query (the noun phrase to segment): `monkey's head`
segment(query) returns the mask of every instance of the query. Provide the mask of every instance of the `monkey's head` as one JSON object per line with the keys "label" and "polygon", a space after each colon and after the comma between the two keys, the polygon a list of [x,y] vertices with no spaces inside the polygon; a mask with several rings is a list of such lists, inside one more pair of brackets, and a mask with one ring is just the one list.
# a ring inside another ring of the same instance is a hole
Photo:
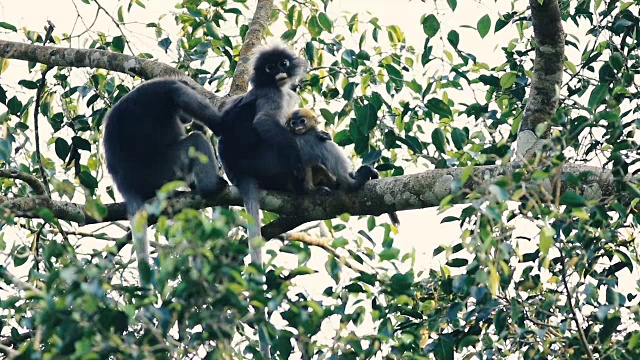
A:
{"label": "monkey's head", "polygon": [[289,86],[297,80],[306,70],[306,62],[300,58],[290,49],[282,44],[279,43],[258,49],[254,54],[252,59],[253,63],[253,72],[250,79],[251,83],[254,87],[269,87],[276,86],[280,87]]}
{"label": "monkey's head", "polygon": [[290,132],[294,134],[299,135],[303,134],[312,129],[317,127],[318,123],[318,120],[314,113],[308,109],[302,108],[292,112],[287,120],[285,125]]}

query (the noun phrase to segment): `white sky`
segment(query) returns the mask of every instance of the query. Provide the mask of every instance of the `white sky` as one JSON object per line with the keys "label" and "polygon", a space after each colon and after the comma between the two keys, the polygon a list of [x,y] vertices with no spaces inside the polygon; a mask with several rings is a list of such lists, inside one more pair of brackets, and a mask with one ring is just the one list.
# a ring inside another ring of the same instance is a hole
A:
{"label": "white sky", "polygon": [[[479,60],[494,65],[503,61],[502,52],[495,50],[517,36],[514,29],[506,29],[496,34],[491,33],[483,40],[474,29],[459,28],[459,24],[475,26],[480,17],[488,13],[495,23],[499,9],[503,13],[511,10],[511,0],[466,1],[458,1],[458,8],[453,15],[444,0],[436,0],[438,18],[441,22],[440,34],[446,39],[448,30],[455,29],[460,33],[460,48],[477,56]],[[424,270],[438,266],[446,261],[441,255],[435,261],[430,257],[433,251],[439,244],[450,244],[458,239],[460,232],[456,223],[440,224],[440,220],[446,215],[455,215],[450,212],[444,215],[437,215],[437,208],[400,212],[401,223],[399,234],[395,237],[395,246],[406,252],[415,247],[417,257],[416,268]],[[405,33],[408,42],[420,50],[425,42],[420,19],[423,13],[434,12],[434,1],[380,0],[336,0],[330,6],[330,17],[337,18],[341,11],[356,12],[368,11],[378,17],[382,25],[399,25]],[[0,5],[0,21],[6,21],[18,27],[26,26],[31,29],[43,29],[48,19],[56,25],[55,34],[59,36],[72,30],[76,16],[76,11],[71,0],[1,0]],[[129,37],[135,50],[150,52],[164,60],[169,60],[156,45],[156,40],[143,24],[157,21],[158,17],[171,11],[176,0],[145,0],[146,10],[134,7],[133,13],[125,16],[127,21],[135,20],[143,22],[138,26],[126,26],[135,33]],[[322,250],[315,250],[310,266],[321,273],[304,278],[306,291],[318,295],[332,282],[324,273],[324,263],[326,256]],[[13,83],[25,76],[26,62],[12,61],[8,71],[0,76],[0,81],[3,85]],[[110,19],[101,14],[94,28],[112,35],[118,34]],[[93,20],[96,8],[94,4],[87,5],[77,0],[77,5],[88,24]],[[517,223],[517,235],[534,236],[537,232],[536,227],[522,221]],[[118,3],[113,0],[102,0],[101,4],[114,15]],[[626,288],[633,289],[638,273],[627,277]],[[167,30],[174,21],[170,14],[162,21]],[[362,222],[352,222],[353,231],[366,228]],[[372,235],[377,242],[381,242],[381,231],[375,231]],[[24,274],[29,265],[24,265],[13,273]],[[98,248],[104,247],[103,241],[87,246]],[[579,53],[568,53],[571,58],[575,57],[575,64],[579,59]],[[44,122],[40,129],[49,129],[48,123]],[[521,244],[529,249],[537,244]],[[10,40],[20,40],[19,36],[11,36]],[[0,37],[6,38],[6,32],[0,32]],[[252,10],[256,1],[249,1]],[[85,46],[76,42],[72,46]],[[580,32],[568,29],[576,35]],[[78,29],[82,29],[84,25],[78,24]],[[421,171],[414,168],[412,172]]]}

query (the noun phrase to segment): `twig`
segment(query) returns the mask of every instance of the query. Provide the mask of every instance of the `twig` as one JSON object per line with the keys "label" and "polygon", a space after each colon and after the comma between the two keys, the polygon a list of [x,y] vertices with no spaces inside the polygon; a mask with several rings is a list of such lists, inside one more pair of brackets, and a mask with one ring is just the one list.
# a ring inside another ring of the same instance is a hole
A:
{"label": "twig", "polygon": [[288,241],[292,241],[304,243],[312,246],[316,246],[321,248],[330,254],[337,259],[338,259],[345,265],[356,272],[360,272],[369,273],[369,271],[360,265],[353,262],[349,259],[339,254],[330,244],[331,238],[325,237],[315,238],[306,233],[298,232],[295,233],[287,234],[283,237]]}
{"label": "twig", "polygon": [[566,259],[561,249],[559,249],[561,253],[561,263],[562,269],[561,276],[563,284],[566,290],[567,296],[567,301],[569,305],[572,316],[577,328],[578,336],[583,347],[586,352],[589,359],[594,360],[594,356],[589,345],[585,334],[583,330],[582,325],[575,307],[573,303],[573,295],[569,287],[568,282],[566,276],[567,275],[565,263]]}
{"label": "twig", "polygon": [[35,335],[35,331],[27,331],[27,332],[19,334],[15,336],[9,336],[5,337],[0,340],[0,345],[11,347],[13,347],[22,342],[29,339],[30,338]]}
{"label": "twig", "polygon": [[0,169],[0,178],[6,178],[17,179],[23,181],[28,184],[37,195],[44,195],[47,193],[47,189],[43,183],[40,179],[33,175],[22,172],[16,169]]}
{"label": "twig", "polygon": [[135,54],[130,45],[128,40],[127,40],[123,30],[119,23],[102,5],[96,0],[94,0],[94,3],[98,6],[99,10],[102,10],[112,21],[118,29],[124,40],[127,47],[133,56],[135,56]]}
{"label": "twig", "polygon": [[[46,74],[53,68],[47,65],[44,71],[42,72],[40,82],[36,94],[34,114],[34,120],[36,151],[36,156],[44,187],[47,195],[51,198],[51,195],[47,178],[44,167],[42,163],[40,147],[38,119],[41,99],[45,84],[46,84]],[[45,45],[51,40],[53,31],[55,27],[51,21],[48,21],[48,25],[45,36],[42,44]]]}
{"label": "twig", "polygon": [[8,356],[8,358],[13,358],[17,356],[18,354],[18,352],[2,344],[0,344],[0,351]]}

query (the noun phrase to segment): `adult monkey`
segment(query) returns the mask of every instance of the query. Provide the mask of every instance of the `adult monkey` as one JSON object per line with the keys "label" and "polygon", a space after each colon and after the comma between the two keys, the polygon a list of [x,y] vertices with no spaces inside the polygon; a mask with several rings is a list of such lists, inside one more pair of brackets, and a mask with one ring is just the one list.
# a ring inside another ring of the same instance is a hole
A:
{"label": "adult monkey", "polygon": [[[195,119],[207,126],[213,131],[217,131],[221,120],[221,113],[204,98],[184,82],[173,78],[161,78],[144,82],[120,99],[107,113],[103,140],[107,168],[125,201],[130,221],[147,200],[153,198],[160,187],[171,180],[186,180],[197,193],[207,197],[220,193],[228,184],[217,172],[217,166],[210,141],[200,131],[186,135],[184,125]],[[132,231],[139,267],[144,263],[149,264],[148,240],[145,232],[139,233]],[[196,151],[207,158],[204,162]]]}
{"label": "adult monkey", "polygon": [[257,49],[252,56],[252,73],[250,77],[251,89],[245,94],[228,100],[223,108],[223,117],[221,131],[213,133],[220,136],[218,143],[220,157],[226,173],[233,184],[237,186],[244,200],[246,210],[254,222],[248,225],[249,248],[252,262],[255,266],[262,266],[262,247],[255,242],[260,236],[259,189],[279,190],[284,191],[288,190],[291,183],[297,192],[303,192],[304,172],[299,146],[284,125],[287,115],[296,107],[299,99],[290,86],[305,72],[306,63],[288,48],[280,43],[269,46]]}

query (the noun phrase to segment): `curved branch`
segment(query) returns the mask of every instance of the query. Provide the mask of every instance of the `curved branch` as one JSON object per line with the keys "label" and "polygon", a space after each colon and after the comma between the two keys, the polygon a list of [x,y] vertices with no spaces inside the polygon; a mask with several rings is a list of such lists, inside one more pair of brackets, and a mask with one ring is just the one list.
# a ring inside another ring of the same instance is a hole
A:
{"label": "curved branch", "polygon": [[23,181],[28,184],[37,195],[47,195],[47,190],[43,182],[35,176],[33,175],[22,172],[16,169],[0,169],[0,178],[8,178],[15,179]]}
{"label": "curved branch", "polygon": [[251,71],[249,61],[254,48],[258,45],[264,36],[271,20],[271,13],[273,5],[273,0],[258,0],[255,12],[250,24],[241,49],[239,54],[240,58],[237,64],[232,81],[230,91],[230,95],[237,95],[246,92],[248,88],[248,79]]}

